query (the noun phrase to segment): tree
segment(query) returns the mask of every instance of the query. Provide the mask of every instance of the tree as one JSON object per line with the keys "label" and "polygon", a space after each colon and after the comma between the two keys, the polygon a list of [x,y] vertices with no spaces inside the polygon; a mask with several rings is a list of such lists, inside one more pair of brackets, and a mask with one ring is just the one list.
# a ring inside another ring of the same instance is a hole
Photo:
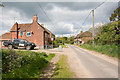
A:
{"label": "tree", "polygon": [[109,20],[114,22],[118,20],[120,20],[120,7],[119,7],[115,10],[114,11],[109,18]]}
{"label": "tree", "polygon": [[102,45],[107,44],[112,44],[110,45],[114,44],[118,44],[120,40],[120,30],[118,25],[118,21],[114,22],[110,24],[109,22],[108,24],[103,26],[101,31],[99,35],[98,33],[95,38],[95,42],[98,44],[104,44]]}
{"label": "tree", "polygon": [[0,4],[1,7],[6,7],[2,4]]}

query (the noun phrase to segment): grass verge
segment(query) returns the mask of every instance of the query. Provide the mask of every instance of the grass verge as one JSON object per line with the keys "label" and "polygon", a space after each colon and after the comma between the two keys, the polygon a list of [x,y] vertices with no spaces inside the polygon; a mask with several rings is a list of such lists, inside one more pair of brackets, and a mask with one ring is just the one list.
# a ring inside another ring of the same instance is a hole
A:
{"label": "grass verge", "polygon": [[70,69],[68,67],[67,60],[67,56],[63,55],[61,55],[59,61],[57,63],[57,67],[54,75],[53,78],[72,78],[74,75],[74,73],[70,71]]}
{"label": "grass verge", "polygon": [[105,54],[109,56],[118,58],[119,47],[115,45],[109,46],[111,45],[96,45],[84,44],[85,45],[80,45],[80,47],[90,50],[95,50],[93,51],[99,52],[103,54]]}
{"label": "grass verge", "polygon": [[40,53],[31,51],[19,51],[11,50],[3,49],[2,52],[2,78],[38,78],[38,77],[41,73],[43,68],[45,68],[49,62],[55,55],[56,54],[50,54],[48,55],[44,52]]}

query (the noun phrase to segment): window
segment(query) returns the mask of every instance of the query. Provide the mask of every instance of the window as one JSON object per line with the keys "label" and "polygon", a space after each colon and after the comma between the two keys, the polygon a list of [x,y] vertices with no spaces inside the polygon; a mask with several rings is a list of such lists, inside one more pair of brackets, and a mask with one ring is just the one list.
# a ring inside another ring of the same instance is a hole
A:
{"label": "window", "polygon": [[20,31],[20,36],[23,36],[23,31]]}
{"label": "window", "polygon": [[19,42],[19,40],[18,39],[14,39],[13,42]]}
{"label": "window", "polygon": [[83,41],[79,41],[79,44],[83,43],[81,42]]}
{"label": "window", "polygon": [[54,38],[53,34],[52,37],[53,38]]}
{"label": "window", "polygon": [[49,35],[48,33],[48,37],[49,39]]}
{"label": "window", "polygon": [[26,34],[28,37],[32,35],[31,34],[30,32],[26,32],[28,33]]}

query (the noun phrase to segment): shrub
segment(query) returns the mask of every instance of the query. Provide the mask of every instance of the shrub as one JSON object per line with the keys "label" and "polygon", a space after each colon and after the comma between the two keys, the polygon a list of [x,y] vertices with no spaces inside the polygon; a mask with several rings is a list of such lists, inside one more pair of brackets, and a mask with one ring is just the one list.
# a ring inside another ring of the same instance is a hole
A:
{"label": "shrub", "polygon": [[3,66],[2,71],[2,77],[5,78],[33,78],[38,75],[40,75],[42,69],[46,66],[49,61],[50,60],[55,56],[48,55],[44,52],[40,53],[29,51],[20,51],[8,50],[4,50],[3,48],[2,53],[2,68]]}
{"label": "shrub", "polygon": [[118,46],[114,44],[112,46],[105,44],[107,45],[95,45],[89,44],[85,44],[83,45],[79,45],[82,47],[90,50],[94,50],[103,54],[107,54],[108,56],[117,57],[118,57],[118,51],[119,53],[118,49],[119,51],[118,47],[119,48]]}

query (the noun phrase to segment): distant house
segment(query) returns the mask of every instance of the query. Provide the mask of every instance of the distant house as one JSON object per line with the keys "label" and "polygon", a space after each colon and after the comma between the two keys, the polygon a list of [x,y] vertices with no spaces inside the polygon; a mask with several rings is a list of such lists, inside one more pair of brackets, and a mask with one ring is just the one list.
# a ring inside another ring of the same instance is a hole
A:
{"label": "distant house", "polygon": [[[38,22],[38,18],[36,14],[33,16],[33,22],[31,23],[19,24],[16,22],[10,30],[10,40],[12,41],[14,39],[25,39],[36,44],[36,46],[41,48],[45,48],[45,46],[49,46],[48,47],[52,45],[52,44],[49,43],[49,42],[54,40],[55,39],[55,35],[43,26],[45,25],[43,24],[39,24]],[[4,39],[3,37],[2,39]]]}
{"label": "distant house", "polygon": [[88,31],[85,32],[81,31],[81,33],[77,35],[74,39],[74,44],[81,45],[92,39],[92,33]]}
{"label": "distant house", "polygon": [[9,32],[2,34],[0,37],[0,47],[4,47],[3,42],[6,41],[10,41],[11,39],[10,32]]}

